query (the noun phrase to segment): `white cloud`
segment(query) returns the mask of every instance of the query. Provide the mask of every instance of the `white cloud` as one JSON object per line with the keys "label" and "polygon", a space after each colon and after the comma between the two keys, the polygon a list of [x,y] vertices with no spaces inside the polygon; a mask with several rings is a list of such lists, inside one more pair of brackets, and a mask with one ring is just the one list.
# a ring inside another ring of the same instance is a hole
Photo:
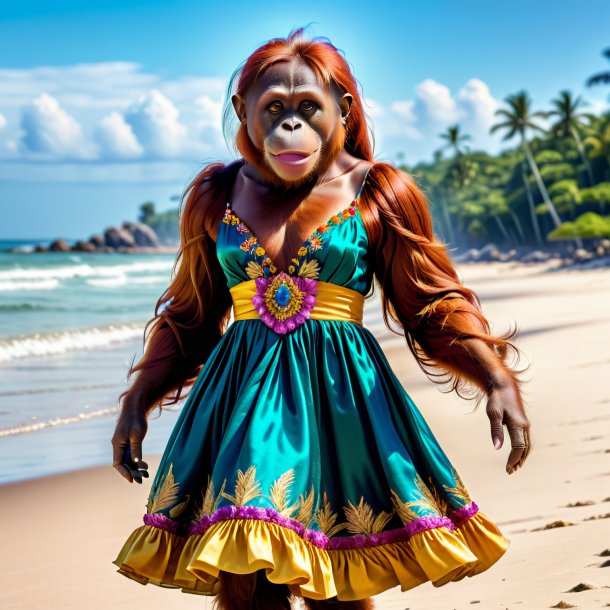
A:
{"label": "white cloud", "polygon": [[458,92],[457,99],[460,106],[464,111],[464,115],[472,126],[487,130],[498,120],[494,113],[501,105],[499,101],[493,97],[486,83],[479,79],[473,78],[468,81]]}
{"label": "white cloud", "polygon": [[27,156],[50,158],[86,159],[92,157],[92,147],[85,141],[81,125],[67,112],[62,108],[57,100],[46,92],[21,108],[21,119],[20,124],[23,131],[20,141],[21,152]]}
{"label": "white cloud", "polygon": [[[121,159],[141,159],[143,163],[162,158],[197,162],[205,155],[228,159],[229,155],[222,137],[221,108],[228,79],[223,77],[187,76],[167,80],[157,74],[144,72],[140,64],[120,61],[58,66],[40,66],[29,69],[0,69],[0,111],[7,125],[4,143],[0,142],[0,158],[15,160],[38,158],[53,161],[61,161],[67,158],[85,158],[102,162]],[[44,114],[37,106],[50,103],[45,95],[54,100],[60,123],[42,119]]]}
{"label": "white cloud", "polygon": [[[165,163],[179,180],[189,168],[212,158],[229,160],[231,156],[225,145],[222,133],[222,106],[228,78],[222,77],[190,76],[167,78],[155,73],[146,72],[139,63],[117,61],[61,66],[40,66],[29,69],[0,69],[0,159],[11,160],[13,169],[22,161],[24,167],[40,159],[58,162],[44,175],[57,176],[65,169],[65,180],[77,175],[82,179],[96,180],[120,175],[126,180],[157,176],[160,172],[149,169]],[[484,81],[472,77],[454,91],[444,84],[432,79],[424,79],[414,87],[412,95],[391,99],[364,99],[364,109],[375,135],[375,156],[386,157],[402,151],[408,164],[431,156],[444,143],[438,135],[457,122],[462,132],[472,137],[468,145],[474,149],[498,150],[502,143],[498,136],[489,136],[489,128],[497,119],[494,113],[500,104]],[[586,109],[596,114],[607,110],[609,103],[593,100],[587,95],[591,105]],[[94,161],[83,166],[82,160]]]}
{"label": "white cloud", "polygon": [[372,107],[375,121],[376,137],[375,154],[384,156],[403,152],[408,163],[414,163],[426,157],[430,158],[442,144],[439,135],[452,125],[459,124],[462,133],[470,135],[471,139],[468,144],[471,148],[497,150],[499,146],[498,138],[489,135],[489,127],[498,120],[494,113],[501,103],[491,94],[488,85],[479,79],[471,78],[454,95],[447,86],[431,79],[424,80],[415,87],[415,96],[411,99],[402,99],[383,104],[377,101],[366,99],[367,105]]}
{"label": "white cloud", "polygon": [[100,153],[100,158],[111,159],[129,159],[136,158],[142,155],[143,149],[133,132],[131,126],[125,122],[124,116],[117,112],[113,112],[103,118],[95,133],[96,139],[101,148]]}
{"label": "white cloud", "polygon": [[393,102],[390,106],[390,110],[400,117],[406,121],[410,123],[414,122],[416,120],[415,107],[415,102],[411,100],[402,100]]}
{"label": "white cloud", "polygon": [[208,95],[203,95],[194,100],[193,104],[198,115],[197,127],[215,127],[221,124],[222,116],[222,101],[217,99],[213,99]]}
{"label": "white cloud", "polygon": [[432,121],[441,122],[450,122],[458,120],[461,116],[461,112],[448,87],[431,79],[426,79],[416,86],[417,103],[414,106],[421,106],[426,117]]}
{"label": "white cloud", "polygon": [[159,91],[154,89],[138,97],[137,101],[129,107],[125,113],[125,120],[131,127],[136,137],[150,157],[163,158],[171,158],[179,155],[185,146],[185,139],[187,131],[186,126],[179,121],[179,112],[172,102]]}

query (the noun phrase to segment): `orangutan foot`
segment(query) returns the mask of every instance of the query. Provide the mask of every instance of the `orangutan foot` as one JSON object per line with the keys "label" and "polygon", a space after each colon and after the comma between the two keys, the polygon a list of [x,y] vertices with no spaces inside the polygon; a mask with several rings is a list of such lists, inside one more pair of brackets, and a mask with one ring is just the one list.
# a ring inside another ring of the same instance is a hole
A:
{"label": "orangutan foot", "polygon": [[237,574],[221,570],[219,575],[220,583],[220,590],[213,600],[212,605],[214,610],[291,610],[292,593],[286,584],[278,584],[270,582],[266,577],[265,570],[261,570],[247,574]]}
{"label": "orangutan foot", "polygon": [[375,610],[375,606],[372,598],[368,598],[360,600],[348,601],[340,601],[335,597],[324,600],[315,600],[304,597],[305,606],[307,610]]}

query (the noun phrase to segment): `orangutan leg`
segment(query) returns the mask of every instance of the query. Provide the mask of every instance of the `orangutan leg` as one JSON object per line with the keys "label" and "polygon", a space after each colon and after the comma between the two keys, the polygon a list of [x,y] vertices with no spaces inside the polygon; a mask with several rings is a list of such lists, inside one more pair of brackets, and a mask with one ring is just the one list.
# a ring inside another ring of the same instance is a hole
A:
{"label": "orangutan leg", "polygon": [[253,573],[245,574],[236,574],[220,570],[220,590],[212,602],[214,610],[291,610],[291,602],[292,594],[287,585],[271,583],[266,577],[264,569]]}
{"label": "orangutan leg", "polygon": [[340,601],[335,597],[325,600],[315,600],[304,597],[305,606],[307,610],[374,610],[375,608],[374,603],[372,598],[368,598],[360,600],[350,601]]}

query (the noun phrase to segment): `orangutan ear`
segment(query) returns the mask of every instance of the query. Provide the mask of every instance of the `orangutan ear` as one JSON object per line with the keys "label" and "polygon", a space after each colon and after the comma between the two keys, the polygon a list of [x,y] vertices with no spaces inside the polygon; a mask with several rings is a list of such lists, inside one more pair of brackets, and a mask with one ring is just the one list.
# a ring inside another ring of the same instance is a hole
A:
{"label": "orangutan ear", "polygon": [[342,118],[342,123],[345,124],[351,108],[353,97],[351,94],[346,92],[340,99],[339,102]]}
{"label": "orangutan ear", "polygon": [[246,118],[245,110],[246,104],[245,99],[239,94],[234,94],[231,99],[233,106],[238,117],[241,123],[246,123]]}

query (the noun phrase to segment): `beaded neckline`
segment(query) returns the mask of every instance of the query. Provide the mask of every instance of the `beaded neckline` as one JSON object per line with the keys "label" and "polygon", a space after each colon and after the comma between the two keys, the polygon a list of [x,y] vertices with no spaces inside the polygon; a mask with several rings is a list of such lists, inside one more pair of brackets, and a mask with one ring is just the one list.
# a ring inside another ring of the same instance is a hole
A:
{"label": "beaded neckline", "polygon": [[[310,253],[321,249],[334,227],[340,224],[345,220],[356,215],[360,196],[361,188],[358,196],[343,210],[333,215],[324,223],[316,228],[313,232],[300,246],[295,256],[290,259],[290,264],[285,272],[288,276],[296,273],[306,262],[305,258]],[[236,229],[243,237],[240,248],[252,255],[256,263],[261,265],[263,276],[268,277],[279,272],[273,260],[266,254],[266,250],[261,244],[256,235],[243,220],[232,211],[230,202],[227,202],[225,212],[222,220],[226,224],[234,225]]]}
{"label": "beaded neckline", "polygon": [[[308,261],[305,258],[307,254],[321,249],[335,226],[340,224],[345,220],[356,215],[360,198],[370,171],[375,164],[373,163],[366,171],[355,198],[346,208],[331,217],[324,223],[316,228],[312,234],[301,244],[295,256],[291,258],[288,269],[282,273],[293,275],[296,271],[300,275],[308,275],[316,278],[316,260]],[[235,225],[238,232],[244,236],[240,248],[253,256],[254,260],[249,263],[247,271],[250,277],[268,277],[280,273],[274,262],[268,255],[256,235],[245,222],[232,211],[230,202],[227,200],[226,207],[222,220],[225,224]]]}

